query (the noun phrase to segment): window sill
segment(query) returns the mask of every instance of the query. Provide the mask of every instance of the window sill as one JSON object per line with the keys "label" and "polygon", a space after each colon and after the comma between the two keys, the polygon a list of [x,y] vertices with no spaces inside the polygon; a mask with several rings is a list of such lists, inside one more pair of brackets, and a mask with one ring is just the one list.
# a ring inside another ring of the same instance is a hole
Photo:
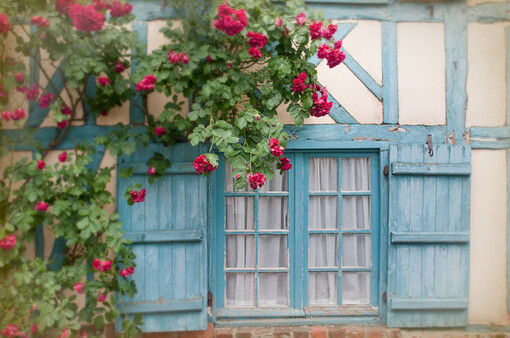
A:
{"label": "window sill", "polygon": [[375,316],[379,315],[379,308],[369,305],[343,305],[345,306],[313,307],[308,307],[304,309],[284,308],[246,309],[248,308],[226,308],[218,309],[216,315],[218,319],[227,318],[244,318],[277,317],[281,318],[288,317],[321,317],[344,316]]}

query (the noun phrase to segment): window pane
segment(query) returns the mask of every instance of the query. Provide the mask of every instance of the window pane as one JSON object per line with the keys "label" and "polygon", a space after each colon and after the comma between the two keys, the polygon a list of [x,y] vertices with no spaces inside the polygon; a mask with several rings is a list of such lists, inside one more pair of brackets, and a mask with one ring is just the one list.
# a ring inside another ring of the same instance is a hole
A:
{"label": "window pane", "polygon": [[337,191],[338,162],[338,158],[309,158],[309,191],[314,192]]}
{"label": "window pane", "polygon": [[309,229],[338,229],[338,196],[311,196],[309,200],[308,221],[308,225]]}
{"label": "window pane", "polygon": [[280,176],[279,171],[274,168],[275,169],[275,173],[274,177],[270,180],[266,180],[264,186],[258,191],[263,192],[284,192],[288,191],[288,185],[287,172],[285,172],[281,175]]}
{"label": "window pane", "polygon": [[288,229],[288,220],[287,197],[259,197],[259,222],[261,229]]}
{"label": "window pane", "polygon": [[342,304],[370,304],[370,272],[342,272]]}
{"label": "window pane", "polygon": [[342,199],[342,230],[365,230],[370,229],[370,220],[371,216],[370,209],[370,196],[344,196]]}
{"label": "window pane", "polygon": [[241,230],[254,229],[254,197],[226,197],[226,226],[227,230]]}
{"label": "window pane", "polygon": [[227,235],[226,238],[226,268],[255,268],[255,236],[249,235],[250,236],[240,235]]}
{"label": "window pane", "polygon": [[288,278],[288,273],[259,273],[259,306],[286,306],[289,304],[288,293],[289,295]]}
{"label": "window pane", "polygon": [[287,235],[264,235],[259,237],[259,252],[258,267],[263,268],[283,268],[288,267],[288,258]]}
{"label": "window pane", "polygon": [[370,158],[342,158],[342,191],[370,191]]}
{"label": "window pane", "polygon": [[338,236],[335,234],[331,235],[310,235],[308,244],[309,250],[309,258],[308,256],[309,267],[338,267]]}
{"label": "window pane", "polygon": [[226,276],[226,306],[255,306],[255,274],[237,273],[228,273]]}
{"label": "window pane", "polygon": [[371,263],[371,239],[369,234],[344,234],[342,237],[342,267],[370,267]]}
{"label": "window pane", "polygon": [[309,301],[310,305],[326,305],[337,304],[337,272],[309,272]]}
{"label": "window pane", "polygon": [[[230,164],[226,161],[225,162],[225,191],[230,192],[234,191],[234,186],[235,179],[232,176],[232,168]],[[248,184],[245,184],[244,188],[240,190],[235,190],[235,191],[251,191],[251,189],[249,190],[249,188]]]}

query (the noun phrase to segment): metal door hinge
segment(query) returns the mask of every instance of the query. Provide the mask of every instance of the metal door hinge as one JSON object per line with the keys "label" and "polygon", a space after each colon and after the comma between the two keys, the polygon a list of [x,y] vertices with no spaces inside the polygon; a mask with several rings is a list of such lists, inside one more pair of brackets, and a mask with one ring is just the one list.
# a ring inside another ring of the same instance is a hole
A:
{"label": "metal door hinge", "polygon": [[385,304],[387,301],[387,292],[383,292],[382,296],[382,300]]}
{"label": "metal door hinge", "polygon": [[389,174],[389,166],[387,165],[385,165],[383,171],[384,176],[388,176]]}
{"label": "metal door hinge", "polygon": [[213,295],[211,291],[208,291],[207,301],[207,305],[208,307],[212,307],[214,302],[214,300]]}

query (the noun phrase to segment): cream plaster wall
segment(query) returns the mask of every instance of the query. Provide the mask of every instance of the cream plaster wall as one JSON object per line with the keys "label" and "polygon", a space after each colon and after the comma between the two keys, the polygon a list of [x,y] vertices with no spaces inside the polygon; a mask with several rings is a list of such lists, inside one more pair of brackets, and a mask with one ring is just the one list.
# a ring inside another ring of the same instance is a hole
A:
{"label": "cream plaster wall", "polygon": [[[327,65],[323,60],[317,67],[319,82],[328,89],[328,91],[358,122],[368,124],[373,123],[378,124],[382,123],[382,104],[343,63],[331,69]],[[373,21],[354,21],[357,25],[347,36],[343,42],[344,49],[351,54],[356,61],[380,84],[382,83],[382,68],[381,23]]]}
{"label": "cream plaster wall", "polygon": [[500,126],[505,124],[506,120],[506,49],[505,24],[486,24],[472,23],[468,25],[468,68],[467,89],[468,99],[466,121],[466,126]]}
{"label": "cream plaster wall", "polygon": [[397,23],[398,88],[399,102],[399,123],[403,125],[444,125],[446,120],[445,81],[445,66],[444,23]]}
{"label": "cream plaster wall", "polygon": [[507,313],[506,302],[507,295],[506,270],[506,202],[507,198],[506,189],[507,176],[506,155],[506,150],[472,150],[471,200],[471,231],[470,254],[470,281],[469,304],[469,324],[510,325],[510,317]]}

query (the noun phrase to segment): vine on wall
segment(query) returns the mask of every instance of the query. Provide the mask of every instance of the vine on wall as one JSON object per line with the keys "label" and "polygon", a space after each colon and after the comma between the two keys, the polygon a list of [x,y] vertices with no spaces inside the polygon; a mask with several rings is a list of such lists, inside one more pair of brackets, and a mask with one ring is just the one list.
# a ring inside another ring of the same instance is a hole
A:
{"label": "vine on wall", "polygon": [[[173,29],[171,20],[162,32],[170,42],[146,55],[137,35],[125,27],[134,19],[131,4],[114,0],[11,0],[0,3],[0,107],[2,125],[18,130],[15,140],[0,133],[0,158],[9,163],[0,182],[0,331],[3,336],[33,336],[54,329],[59,337],[93,335],[82,330],[83,323],[91,323],[97,330],[121,316],[125,336],[133,336],[139,329],[142,317],[129,318],[122,314],[122,302],[117,305],[114,294],[134,296],[137,288],[130,277],[136,270],[133,253],[128,241],[123,238],[118,213],[108,214],[104,207],[115,200],[106,188],[114,168],[91,168],[92,155],[102,145],[114,155],[128,155],[150,142],[161,142],[167,147],[179,142],[204,143],[210,151],[195,158],[194,167],[198,174],[207,175],[218,167],[218,154],[222,154],[231,163],[237,189],[249,184],[253,189],[259,188],[278,171],[291,170],[292,164],[284,154],[287,136],[277,118],[277,107],[284,106],[299,127],[307,117],[328,115],[331,106],[326,89],[318,84],[315,66],[307,60],[317,53],[331,68],[342,62],[341,41],[333,41],[336,25],[321,21],[316,13],[304,14],[302,1],[293,0],[277,5],[267,1],[232,0],[228,3],[214,0],[188,2],[177,0],[169,4],[182,14],[181,26]],[[47,154],[65,140],[73,139],[72,126],[89,118],[88,114],[105,115],[128,100],[142,103],[139,109],[145,113],[146,124],[118,125],[114,132],[97,137],[92,143],[76,142],[73,150],[59,152],[58,163],[50,165],[45,162]],[[33,242],[38,229],[55,235],[66,247],[63,259],[57,262],[39,257],[30,260],[26,255],[27,243]],[[33,137],[38,132],[26,108],[35,116],[48,110],[56,126],[53,138],[44,144]],[[159,152],[146,163],[151,185],[155,182],[172,163]],[[125,193],[126,204],[143,203],[147,197],[144,186],[132,185]],[[147,111],[147,96],[154,91],[163,93],[167,100],[162,112]],[[14,150],[20,144],[34,149],[34,160],[14,160]],[[24,63],[30,57],[33,69],[30,75]],[[87,295],[85,304],[80,306],[78,300],[81,294]],[[14,40],[15,53],[9,49],[8,39]],[[131,170],[120,172],[122,177],[130,177]],[[136,73],[130,74],[132,63],[136,64]],[[86,280],[86,274],[95,275],[94,280]]]}

